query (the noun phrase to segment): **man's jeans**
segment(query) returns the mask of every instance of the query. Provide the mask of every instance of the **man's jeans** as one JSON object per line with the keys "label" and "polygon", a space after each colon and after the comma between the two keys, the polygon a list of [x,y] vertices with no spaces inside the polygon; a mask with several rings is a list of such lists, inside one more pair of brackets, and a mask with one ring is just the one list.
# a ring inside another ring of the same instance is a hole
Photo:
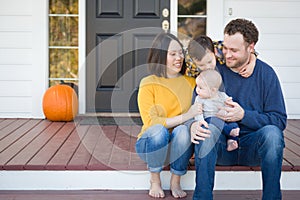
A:
{"label": "man's jeans", "polygon": [[193,152],[193,146],[190,140],[190,133],[186,125],[180,125],[173,129],[171,133],[169,133],[168,129],[161,125],[154,125],[146,130],[141,137],[137,140],[136,145],[136,151],[141,159],[145,161],[147,164],[150,172],[161,172],[164,165],[168,165],[170,162],[171,172],[180,176],[186,173],[189,160]]}
{"label": "man's jeans", "polygon": [[284,143],[283,132],[277,127],[272,125],[268,125],[255,132],[253,132],[240,136],[238,149],[230,152],[226,150],[227,143],[226,142],[226,137],[220,133],[219,129],[212,125],[210,125],[211,137],[203,142],[195,146],[196,185],[193,198],[195,200],[212,200],[213,196],[212,192],[214,187],[215,165],[233,165],[256,166],[261,166],[263,187],[263,200],[279,200],[282,198],[281,193],[280,182],[283,153]]}

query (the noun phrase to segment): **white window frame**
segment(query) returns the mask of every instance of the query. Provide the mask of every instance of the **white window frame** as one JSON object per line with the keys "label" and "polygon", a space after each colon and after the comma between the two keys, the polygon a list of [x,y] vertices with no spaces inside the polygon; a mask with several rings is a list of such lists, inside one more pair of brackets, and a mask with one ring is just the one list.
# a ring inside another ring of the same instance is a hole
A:
{"label": "white window frame", "polygon": [[78,68],[78,72],[79,78],[78,85],[79,91],[78,89],[79,107],[79,114],[85,114],[86,112],[86,67],[85,63],[86,57],[86,0],[79,0],[78,5],[79,3],[79,34],[78,38],[79,44],[78,43],[79,49]]}
{"label": "white window frame", "polygon": [[[206,28],[207,34],[210,37],[214,40],[222,40],[223,36],[224,17],[224,9],[223,11],[224,5],[224,1],[216,0],[207,0],[207,15],[206,21],[207,19],[207,24]],[[172,33],[177,33],[177,28],[178,22],[177,24],[178,14],[178,0],[170,0],[170,29]]]}

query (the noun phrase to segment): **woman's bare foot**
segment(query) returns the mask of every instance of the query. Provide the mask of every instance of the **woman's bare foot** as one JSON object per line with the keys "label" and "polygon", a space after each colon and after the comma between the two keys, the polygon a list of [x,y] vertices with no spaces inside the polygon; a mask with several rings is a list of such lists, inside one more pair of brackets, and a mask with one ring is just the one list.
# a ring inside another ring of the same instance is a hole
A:
{"label": "woman's bare foot", "polygon": [[236,129],[232,129],[229,135],[235,137],[239,136],[239,134],[240,128],[234,128]]}
{"label": "woman's bare foot", "polygon": [[151,179],[150,181],[151,185],[149,191],[149,196],[153,197],[154,198],[164,198],[165,196],[164,192],[161,186],[160,174],[158,173],[151,173]]}
{"label": "woman's bare foot", "polygon": [[180,185],[180,179],[181,177],[177,175],[173,174],[172,174],[170,183],[170,187],[171,193],[174,198],[183,198],[187,196],[187,193],[183,191]]}
{"label": "woman's bare foot", "polygon": [[230,139],[228,139],[227,144],[227,151],[232,151],[238,148],[238,144],[237,141]]}

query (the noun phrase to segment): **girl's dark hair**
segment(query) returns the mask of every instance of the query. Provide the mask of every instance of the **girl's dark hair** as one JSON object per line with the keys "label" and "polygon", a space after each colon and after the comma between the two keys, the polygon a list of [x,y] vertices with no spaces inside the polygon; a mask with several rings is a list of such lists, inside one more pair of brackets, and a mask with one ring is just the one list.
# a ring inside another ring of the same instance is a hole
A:
{"label": "girl's dark hair", "polygon": [[[150,73],[155,75],[159,77],[163,77],[167,78],[167,67],[166,69],[167,59],[168,49],[171,42],[173,40],[177,41],[181,46],[183,52],[183,46],[181,42],[179,41],[177,37],[169,33],[163,32],[156,36],[149,51],[147,62],[148,64],[148,69]],[[185,74],[186,67],[185,58],[180,72],[181,74]]]}
{"label": "girl's dark hair", "polygon": [[192,39],[189,43],[188,48],[188,52],[189,56],[193,59],[197,59],[197,60],[201,61],[204,56],[206,55],[207,51],[208,50],[214,53],[214,46],[212,40],[208,36],[202,35]]}

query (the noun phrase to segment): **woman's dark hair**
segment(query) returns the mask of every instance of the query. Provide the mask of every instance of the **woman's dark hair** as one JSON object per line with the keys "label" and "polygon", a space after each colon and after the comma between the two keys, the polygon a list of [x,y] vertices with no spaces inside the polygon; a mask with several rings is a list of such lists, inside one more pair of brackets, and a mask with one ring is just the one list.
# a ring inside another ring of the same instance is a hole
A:
{"label": "woman's dark hair", "polygon": [[207,51],[208,50],[214,53],[214,46],[212,40],[208,36],[202,35],[193,39],[189,42],[188,49],[187,48],[189,56],[193,59],[197,59],[197,60],[201,61],[204,56],[206,55]]}
{"label": "woman's dark hair", "polygon": [[258,30],[254,24],[250,21],[245,19],[236,19],[231,21],[226,25],[226,26],[224,30],[224,34],[233,35],[238,32],[242,34],[245,41],[246,42],[249,44],[253,43],[255,44],[257,43],[259,34]]}
{"label": "woman's dark hair", "polygon": [[[167,67],[166,69],[167,59],[168,49],[171,42],[173,40],[177,41],[181,46],[183,52],[183,46],[181,42],[179,41],[177,37],[169,33],[163,32],[156,36],[149,51],[148,58],[147,60],[149,72],[159,77],[163,77],[167,78]],[[181,74],[185,74],[186,67],[185,58],[180,72]]]}

